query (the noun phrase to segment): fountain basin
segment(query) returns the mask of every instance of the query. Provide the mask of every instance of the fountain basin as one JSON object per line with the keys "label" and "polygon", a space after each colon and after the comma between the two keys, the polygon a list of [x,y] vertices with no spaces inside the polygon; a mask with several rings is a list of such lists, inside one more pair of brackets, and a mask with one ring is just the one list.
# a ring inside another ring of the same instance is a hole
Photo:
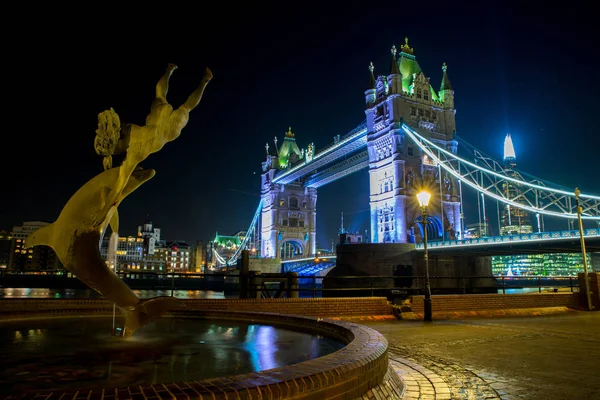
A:
{"label": "fountain basin", "polygon": [[[55,390],[50,398],[73,399],[77,398],[100,399],[151,398],[187,398],[191,399],[212,398],[258,398],[289,398],[299,396],[303,398],[326,399],[342,395],[347,398],[356,397],[380,383],[388,369],[387,354],[387,342],[381,334],[369,328],[352,323],[315,318],[266,313],[259,313],[192,310],[172,311],[170,317],[214,321],[227,321],[288,328],[293,330],[316,333],[339,341],[346,344],[343,348],[318,358],[260,371],[196,380],[175,379],[171,382],[125,386],[113,388],[74,390]],[[27,399],[35,394],[29,393]]]}

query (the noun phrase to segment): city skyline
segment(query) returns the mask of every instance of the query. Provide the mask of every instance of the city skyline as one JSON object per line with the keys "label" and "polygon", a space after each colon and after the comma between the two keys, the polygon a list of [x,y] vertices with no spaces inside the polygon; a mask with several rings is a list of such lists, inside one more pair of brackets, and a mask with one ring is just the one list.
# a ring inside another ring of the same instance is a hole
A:
{"label": "city skyline", "polygon": [[[590,28],[582,22],[578,25],[551,9],[541,10],[544,18],[526,19],[527,9],[521,8],[524,16],[514,16],[511,9],[474,9],[464,15],[447,15],[455,24],[426,27],[408,19],[400,26],[386,26],[378,31],[365,31],[363,25],[378,18],[379,11],[367,10],[350,25],[350,15],[357,15],[358,5],[324,22],[311,13],[282,16],[262,25],[260,17],[231,19],[228,25],[234,40],[216,34],[211,23],[196,30],[184,28],[176,42],[166,38],[148,38],[131,27],[113,37],[96,34],[93,23],[81,32],[89,47],[78,48],[74,40],[52,31],[29,45],[38,50],[55,43],[56,57],[74,66],[68,69],[47,60],[37,65],[35,51],[23,54],[12,48],[25,61],[13,98],[24,105],[35,88],[50,95],[44,106],[15,111],[19,120],[27,120],[26,133],[32,137],[25,142],[19,135],[11,136],[1,152],[2,159],[17,171],[0,203],[0,230],[32,220],[54,221],[67,200],[83,182],[102,170],[102,160],[93,150],[97,114],[113,106],[124,122],[141,123],[150,105],[155,84],[169,61],[181,67],[174,73],[168,98],[172,104],[181,104],[184,95],[199,83],[203,67],[209,65],[215,74],[198,109],[194,111],[180,138],[142,164],[156,169],[158,174],[120,207],[123,236],[134,234],[137,226],[149,218],[168,238],[189,242],[212,239],[217,231],[230,234],[247,228],[259,200],[260,170],[266,141],[272,145],[274,135],[281,140],[290,125],[301,148],[314,141],[317,150],[357,126],[364,118],[364,94],[368,81],[368,63],[373,61],[376,74],[388,74],[391,45],[399,46],[407,35],[421,66],[435,88],[440,84],[442,63],[446,61],[455,92],[457,134],[501,161],[503,139],[508,132],[514,140],[519,168],[545,179],[593,194],[600,194],[600,183],[592,166],[600,140],[590,133],[594,127],[593,94],[574,82],[594,82],[595,68],[585,50],[594,47]],[[318,247],[328,247],[336,235],[342,211],[348,229],[368,227],[368,171],[363,171],[319,189],[317,223]],[[467,215],[477,215],[477,204],[465,204]],[[106,56],[100,51],[102,43],[115,44]],[[481,20],[472,19],[480,12]]]}

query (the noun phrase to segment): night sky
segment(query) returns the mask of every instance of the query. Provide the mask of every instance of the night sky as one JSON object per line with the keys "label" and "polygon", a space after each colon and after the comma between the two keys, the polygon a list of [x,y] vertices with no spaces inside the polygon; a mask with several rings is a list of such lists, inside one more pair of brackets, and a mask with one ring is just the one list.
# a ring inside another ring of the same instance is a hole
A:
{"label": "night sky", "polygon": [[[4,78],[8,93],[0,151],[3,187],[0,199],[0,231],[29,220],[54,221],[71,195],[102,169],[102,159],[93,148],[98,113],[113,107],[124,123],[143,124],[154,95],[155,85],[169,62],[179,66],[171,78],[168,100],[177,108],[198,85],[205,66],[210,66],[215,76],[179,138],[140,164],[157,170],[157,175],[126,199],[120,207],[121,235],[135,234],[137,225],[150,218],[168,240],[209,241],[217,231],[226,235],[247,228],[259,200],[261,166],[267,141],[272,145],[274,136],[281,140],[290,125],[301,148],[314,141],[317,150],[332,141],[333,136],[346,133],[364,120],[364,94],[368,81],[368,65],[372,60],[379,74],[389,74],[391,45],[400,46],[407,35],[418,61],[435,88],[439,88],[444,61],[455,92],[457,133],[476,147],[501,159],[505,133],[513,134],[519,168],[554,182],[600,195],[600,138],[596,95],[599,77],[596,23],[591,8],[571,0],[562,10],[539,6],[474,6],[458,2],[430,3],[409,7],[403,2],[344,2],[344,7],[277,2],[271,5],[238,7],[235,3],[189,8],[173,3],[133,12],[104,4],[101,8],[61,9],[54,4],[49,9],[19,10],[11,18],[20,27],[4,36]],[[340,224],[340,211],[345,213],[346,228],[368,229],[368,171],[360,172],[318,190],[318,247],[330,247]],[[477,205],[467,205],[467,222],[477,222]]]}

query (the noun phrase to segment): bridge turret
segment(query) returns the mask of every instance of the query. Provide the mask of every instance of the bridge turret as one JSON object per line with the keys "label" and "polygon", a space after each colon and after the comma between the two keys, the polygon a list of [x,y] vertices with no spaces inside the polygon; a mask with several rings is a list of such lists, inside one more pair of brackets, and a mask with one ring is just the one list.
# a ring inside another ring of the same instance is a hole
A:
{"label": "bridge turret", "polygon": [[370,62],[369,67],[370,74],[369,87],[365,92],[365,96],[366,108],[365,112],[366,116],[366,123],[368,128],[372,129],[374,123],[375,115],[376,110],[374,106],[377,98],[377,83],[374,74],[374,66],[372,62]]}
{"label": "bridge turret", "polygon": [[439,96],[440,100],[443,102],[444,118],[445,123],[446,127],[446,136],[451,134],[453,138],[453,136],[456,129],[455,120],[454,116],[456,111],[454,107],[454,91],[450,81],[448,77],[447,70],[447,66],[445,61],[442,66],[443,75],[440,87]]}
{"label": "bridge turret", "polygon": [[389,77],[388,75],[387,80],[389,90],[389,94],[402,94],[402,76],[399,69],[397,60],[396,55],[397,51],[395,45],[393,45],[391,50],[392,58]]}
{"label": "bridge turret", "polygon": [[450,81],[448,77],[447,70],[447,66],[444,61],[442,68],[443,74],[439,93],[440,97],[444,103],[445,107],[454,108],[454,91]]}
{"label": "bridge turret", "polygon": [[374,66],[372,62],[371,62],[368,67],[370,72],[369,80],[369,84],[368,88],[365,92],[365,99],[367,106],[374,103],[376,99],[376,80],[374,74]]}

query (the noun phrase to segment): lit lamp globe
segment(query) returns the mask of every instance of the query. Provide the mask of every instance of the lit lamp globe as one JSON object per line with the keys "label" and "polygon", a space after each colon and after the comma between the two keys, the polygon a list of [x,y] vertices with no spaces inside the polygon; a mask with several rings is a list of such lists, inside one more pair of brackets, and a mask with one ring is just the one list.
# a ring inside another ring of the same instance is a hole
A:
{"label": "lit lamp globe", "polygon": [[420,207],[427,207],[429,203],[431,196],[431,194],[426,191],[421,191],[421,192],[417,194],[417,197]]}

